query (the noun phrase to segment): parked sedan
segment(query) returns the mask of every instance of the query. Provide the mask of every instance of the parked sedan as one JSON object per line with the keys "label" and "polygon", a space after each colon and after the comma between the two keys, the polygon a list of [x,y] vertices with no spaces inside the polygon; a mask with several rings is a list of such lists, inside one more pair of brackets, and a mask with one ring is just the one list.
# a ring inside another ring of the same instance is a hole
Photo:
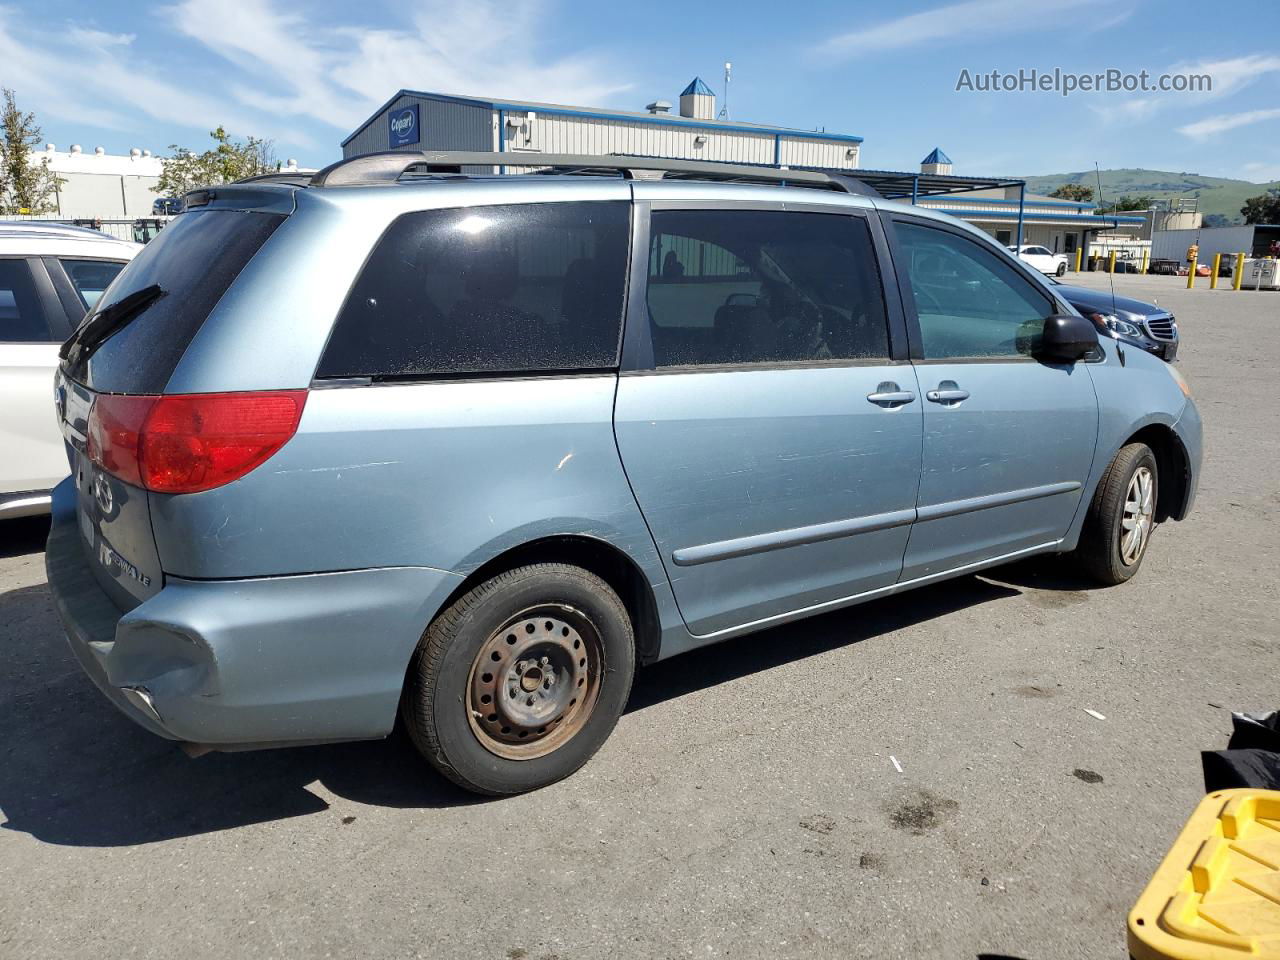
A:
{"label": "parked sedan", "polygon": [[1179,337],[1176,318],[1161,306],[1126,297],[1116,296],[1109,290],[1099,290],[1063,284],[1051,279],[1056,291],[1083,315],[1091,319],[1103,334],[1158,356],[1167,361],[1173,361],[1178,351]]}
{"label": "parked sedan", "polygon": [[1033,269],[1045,274],[1059,277],[1063,276],[1068,268],[1068,258],[1066,254],[1054,253],[1044,246],[1036,245],[1023,245],[1019,247],[1010,246],[1009,250],[1025,262]]}
{"label": "parked sedan", "polygon": [[0,222],[0,519],[44,513],[49,509],[50,491],[68,472],[64,443],[50,406],[59,347],[141,246],[118,240],[89,229],[34,221]]}

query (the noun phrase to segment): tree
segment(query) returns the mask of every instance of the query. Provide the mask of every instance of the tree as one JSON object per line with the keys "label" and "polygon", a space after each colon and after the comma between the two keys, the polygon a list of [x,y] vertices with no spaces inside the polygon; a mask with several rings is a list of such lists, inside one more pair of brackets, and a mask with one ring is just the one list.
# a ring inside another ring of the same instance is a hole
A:
{"label": "tree", "polygon": [[244,142],[233,140],[223,127],[220,126],[209,134],[215,145],[199,155],[184,147],[170,145],[173,156],[162,159],[162,173],[153,191],[165,196],[180,196],[193,189],[221,184],[277,170],[281,167],[276,160],[272,141],[250,137]]}
{"label": "tree", "polygon": [[1241,212],[1245,219],[1245,224],[1273,224],[1280,223],[1280,189],[1272,188],[1263,194],[1246,200]]}
{"label": "tree", "polygon": [[1067,183],[1060,186],[1050,193],[1049,197],[1078,202],[1092,202],[1094,190],[1081,184]]}
{"label": "tree", "polygon": [[1231,225],[1229,219],[1223,214],[1207,214],[1203,216],[1203,221],[1202,225],[1207,228],[1212,228],[1225,227]]}
{"label": "tree", "polygon": [[32,150],[41,140],[42,130],[37,124],[33,113],[20,111],[12,90],[3,88],[3,108],[0,116],[0,215],[29,214],[44,214],[56,210],[56,194],[58,186],[65,181],[55,176],[49,167],[48,158],[33,159]]}
{"label": "tree", "polygon": [[1113,202],[1099,206],[1098,213],[1112,213],[1130,211],[1144,211],[1150,208],[1155,199],[1149,196],[1131,197],[1126,195]]}

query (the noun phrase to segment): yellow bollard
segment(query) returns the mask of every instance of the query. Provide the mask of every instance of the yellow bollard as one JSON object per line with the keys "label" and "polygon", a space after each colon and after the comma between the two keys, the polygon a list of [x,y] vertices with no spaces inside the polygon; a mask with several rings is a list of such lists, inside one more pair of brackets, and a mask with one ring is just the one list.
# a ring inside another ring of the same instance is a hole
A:
{"label": "yellow bollard", "polygon": [[1214,257],[1210,282],[1210,290],[1216,289],[1218,280],[1222,254],[1217,252]]}
{"label": "yellow bollard", "polygon": [[1078,247],[1076,251],[1075,266],[1075,272],[1080,272],[1082,267],[1082,259],[1083,247]]}
{"label": "yellow bollard", "polygon": [[1242,252],[1236,254],[1236,268],[1233,283],[1233,289],[1237,291],[1241,290],[1243,281],[1245,254]]}
{"label": "yellow bollard", "polygon": [[1108,273],[1114,274],[1117,252],[1118,251],[1112,250],[1109,255],[1108,262]]}
{"label": "yellow bollard", "polygon": [[1150,250],[1144,249],[1140,273],[1145,276],[1148,272]]}
{"label": "yellow bollard", "polygon": [[1198,265],[1197,260],[1193,259],[1189,262],[1189,267],[1187,289],[1193,289],[1195,280],[1196,272]]}

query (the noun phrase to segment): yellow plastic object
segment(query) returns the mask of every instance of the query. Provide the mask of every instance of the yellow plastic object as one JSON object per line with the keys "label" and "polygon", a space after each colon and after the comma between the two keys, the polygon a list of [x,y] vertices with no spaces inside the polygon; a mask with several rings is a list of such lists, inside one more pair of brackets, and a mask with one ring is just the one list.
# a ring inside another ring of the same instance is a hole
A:
{"label": "yellow plastic object", "polygon": [[1248,789],[1218,791],[1201,801],[1128,917],[1128,948],[1134,960],[1243,960],[1247,958],[1280,958],[1280,791]]}

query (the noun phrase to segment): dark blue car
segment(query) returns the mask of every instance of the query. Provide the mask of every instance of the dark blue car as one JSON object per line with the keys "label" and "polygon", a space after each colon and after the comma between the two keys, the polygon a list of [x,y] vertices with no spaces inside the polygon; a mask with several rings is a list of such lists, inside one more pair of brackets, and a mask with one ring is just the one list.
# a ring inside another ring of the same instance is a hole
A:
{"label": "dark blue car", "polygon": [[1113,295],[1110,290],[1097,290],[1064,284],[1050,279],[1057,292],[1083,315],[1093,320],[1101,332],[1122,342],[1136,346],[1167,361],[1173,361],[1177,353],[1179,338],[1176,320],[1172,314],[1157,305],[1130,298]]}

